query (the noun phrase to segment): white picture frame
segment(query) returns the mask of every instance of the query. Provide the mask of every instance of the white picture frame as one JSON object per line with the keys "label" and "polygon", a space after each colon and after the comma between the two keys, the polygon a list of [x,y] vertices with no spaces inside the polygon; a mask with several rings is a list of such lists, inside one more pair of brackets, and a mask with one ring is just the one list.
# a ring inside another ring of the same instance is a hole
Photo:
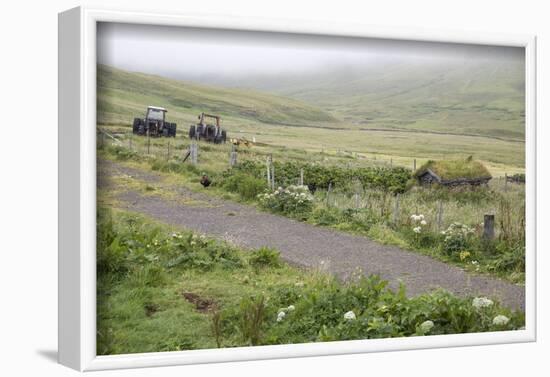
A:
{"label": "white picture frame", "polygon": [[[434,30],[373,27],[366,25],[332,23],[320,25],[314,22],[263,18],[248,19],[221,15],[183,15],[78,7],[59,14],[59,342],[59,362],[71,368],[82,371],[280,358],[404,350],[440,347],[452,347],[536,341],[536,278],[535,273],[536,249],[536,38],[532,36],[457,32],[453,33]],[[526,237],[525,330],[514,331],[352,341],[251,347],[105,356],[96,356],[96,117],[96,26],[98,22],[109,22],[241,30],[281,32],[469,44],[520,47],[525,49],[525,70],[526,172]]]}

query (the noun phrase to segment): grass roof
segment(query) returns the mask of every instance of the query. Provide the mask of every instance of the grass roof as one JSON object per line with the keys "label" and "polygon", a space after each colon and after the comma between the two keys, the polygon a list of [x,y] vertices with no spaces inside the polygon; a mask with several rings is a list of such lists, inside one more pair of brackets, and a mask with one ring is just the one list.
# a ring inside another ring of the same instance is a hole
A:
{"label": "grass roof", "polygon": [[425,173],[429,169],[443,180],[466,179],[474,179],[487,177],[491,178],[491,175],[487,168],[480,162],[470,157],[466,159],[454,160],[442,160],[436,161],[430,160],[416,171],[415,175],[419,176]]}

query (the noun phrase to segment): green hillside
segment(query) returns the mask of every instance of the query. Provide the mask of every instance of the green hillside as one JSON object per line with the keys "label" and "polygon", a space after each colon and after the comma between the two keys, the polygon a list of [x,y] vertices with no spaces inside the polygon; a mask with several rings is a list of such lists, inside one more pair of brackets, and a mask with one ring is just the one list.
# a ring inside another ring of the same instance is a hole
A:
{"label": "green hillside", "polygon": [[146,106],[151,105],[167,107],[169,120],[184,124],[195,121],[198,113],[205,112],[221,115],[223,120],[234,118],[256,122],[296,126],[315,124],[321,126],[326,123],[332,124],[336,121],[330,114],[296,99],[285,98],[255,91],[238,89],[227,89],[208,86],[139,73],[128,72],[98,64],[97,73],[97,88],[98,124],[131,124],[133,118],[143,116]]}
{"label": "green hillside", "polygon": [[[178,136],[186,135],[190,125],[195,124],[200,111],[222,115],[222,123],[230,138],[239,137],[255,140],[271,153],[275,150],[290,150],[339,155],[344,152],[366,163],[384,161],[410,167],[414,158],[421,164],[428,160],[463,159],[471,155],[485,164],[494,176],[524,172],[525,144],[517,139],[523,138],[522,106],[517,97],[520,90],[501,80],[500,96],[494,86],[490,95],[482,77],[463,83],[464,94],[461,106],[457,89],[453,92],[448,88],[457,88],[458,84],[449,71],[420,87],[421,78],[411,73],[409,81],[395,82],[393,87],[387,83],[393,80],[390,68],[400,71],[406,68],[386,67],[386,79],[382,79],[381,71],[365,75],[352,72],[324,76],[315,81],[312,76],[300,78],[281,77],[277,83],[267,80],[257,81],[254,89],[234,88],[200,84],[121,70],[99,65],[98,70],[98,125],[113,126],[112,130],[129,129],[134,117],[143,117],[147,105],[162,106],[168,108],[167,121],[178,123]],[[243,79],[243,85],[250,85],[255,82]],[[408,76],[401,71],[402,78]]]}
{"label": "green hillside", "polygon": [[506,61],[461,62],[415,63],[379,65],[370,67],[342,69],[342,67],[306,75],[271,78],[267,77],[252,78],[239,84],[305,101],[321,108],[352,128],[389,129],[401,129],[489,136],[510,139],[524,139],[524,62]]}

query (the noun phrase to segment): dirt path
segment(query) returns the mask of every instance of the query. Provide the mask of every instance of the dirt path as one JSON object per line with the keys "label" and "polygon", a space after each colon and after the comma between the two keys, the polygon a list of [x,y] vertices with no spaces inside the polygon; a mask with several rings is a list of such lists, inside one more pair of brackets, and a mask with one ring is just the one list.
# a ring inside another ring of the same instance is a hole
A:
{"label": "dirt path", "polygon": [[[524,288],[498,279],[469,273],[461,269],[419,254],[407,251],[393,246],[381,245],[365,237],[353,235],[292,220],[284,217],[261,212],[252,207],[227,201],[178,187],[177,192],[193,204],[178,203],[154,196],[144,196],[134,191],[126,191],[117,198],[126,204],[127,209],[143,213],[169,224],[183,227],[231,242],[244,248],[273,247],[280,251],[283,258],[289,263],[308,268],[323,266],[344,280],[359,267],[365,274],[377,274],[390,282],[390,286],[396,288],[401,280],[405,284],[408,294],[412,296],[437,288],[443,288],[459,295],[481,295],[497,298],[509,307],[524,309]],[[160,175],[129,168],[106,160],[98,171],[98,185],[104,186],[109,184],[108,177],[113,174],[126,174],[140,180],[153,183],[161,180]]]}

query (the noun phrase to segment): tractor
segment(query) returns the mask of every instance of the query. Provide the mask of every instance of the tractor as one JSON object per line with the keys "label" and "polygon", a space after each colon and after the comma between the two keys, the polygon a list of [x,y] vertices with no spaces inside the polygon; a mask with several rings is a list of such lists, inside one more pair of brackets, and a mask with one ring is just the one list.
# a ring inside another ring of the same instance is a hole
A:
{"label": "tractor", "polygon": [[133,133],[139,135],[147,135],[153,137],[159,137],[163,136],[168,137],[176,137],[176,123],[170,123],[165,120],[167,110],[161,107],[149,106],[148,105],[145,118],[135,118],[133,124]]}
{"label": "tractor", "polygon": [[[189,138],[194,139],[203,140],[217,144],[221,143],[225,143],[227,139],[227,134],[225,130],[221,128],[220,124],[221,118],[220,116],[213,115],[202,113],[198,116],[199,122],[195,125],[191,125],[189,131]],[[215,124],[207,124],[204,118],[211,118],[215,119]]]}

